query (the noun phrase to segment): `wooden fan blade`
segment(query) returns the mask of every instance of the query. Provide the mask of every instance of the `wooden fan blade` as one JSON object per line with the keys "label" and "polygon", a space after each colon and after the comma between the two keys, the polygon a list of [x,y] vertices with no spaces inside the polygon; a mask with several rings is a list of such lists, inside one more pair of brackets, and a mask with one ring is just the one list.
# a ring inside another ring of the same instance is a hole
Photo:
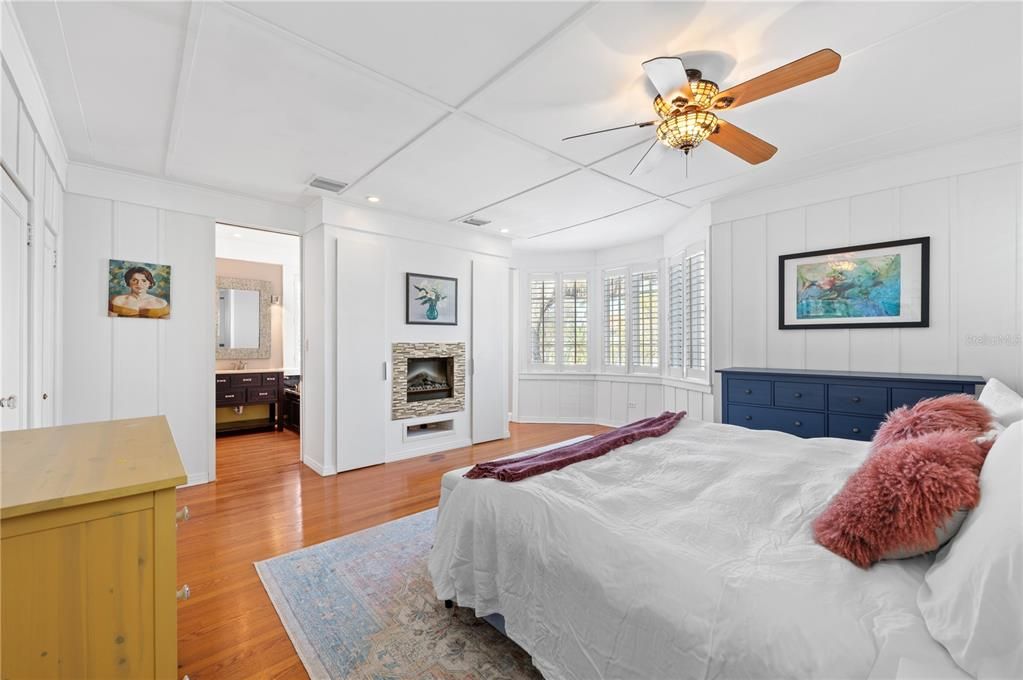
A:
{"label": "wooden fan blade", "polygon": [[819,51],[720,92],[714,99],[714,108],[731,109],[806,83],[835,72],[839,67],[842,56],[830,49],[824,49]]}
{"label": "wooden fan blade", "polygon": [[707,141],[711,142],[751,164],[758,164],[770,159],[777,152],[777,148],[752,134],[719,118],[719,126],[716,132],[707,137]]}
{"label": "wooden fan blade", "polygon": [[685,67],[681,59],[676,57],[660,57],[646,61],[642,65],[648,78],[665,102],[671,104],[675,98],[681,95],[689,102],[693,101],[693,97]]}
{"label": "wooden fan blade", "polygon": [[644,174],[660,164],[669,149],[658,140],[655,139],[651,146],[647,149],[629,174],[631,175]]}
{"label": "wooden fan blade", "polygon": [[605,129],[587,132],[566,137],[561,140],[564,141],[597,134],[636,127],[641,128],[653,125],[659,121],[649,121],[624,125]]}

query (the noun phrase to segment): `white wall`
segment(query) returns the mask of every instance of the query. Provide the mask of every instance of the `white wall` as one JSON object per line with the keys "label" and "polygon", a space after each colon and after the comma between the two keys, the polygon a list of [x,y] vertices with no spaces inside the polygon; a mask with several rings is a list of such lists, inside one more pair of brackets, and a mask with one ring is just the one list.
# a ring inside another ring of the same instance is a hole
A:
{"label": "white wall", "polygon": [[[927,150],[784,186],[720,201],[713,206],[714,224],[711,229],[711,314],[712,362],[715,369],[733,366],[981,375],[1000,379],[1017,389],[1023,387],[1020,335],[1023,315],[1020,287],[1023,240],[1021,218],[1020,134],[1018,130],[976,139],[960,147]],[[919,236],[931,236],[930,321],[929,328],[777,330],[778,255]]]}
{"label": "white wall", "polygon": [[[337,389],[358,389],[358,386],[337,386],[337,315],[345,311],[337,309],[337,239],[347,237],[382,244],[385,255],[385,325],[386,357],[390,356],[390,344],[397,342],[466,342],[467,357],[471,357],[471,261],[482,258],[506,263],[511,250],[506,240],[473,233],[451,225],[426,222],[382,210],[367,209],[324,198],[308,209],[309,229],[303,237],[302,285],[304,293],[305,331],[308,344],[303,360],[303,401],[302,429],[304,462],[322,475],[333,474],[337,469]],[[411,272],[458,277],[458,326],[406,325],[405,320],[405,274]],[[391,421],[389,404],[381,404],[381,420],[386,430],[384,460],[391,461],[471,444],[471,380],[466,376],[466,411],[442,416],[455,420],[452,435],[418,442],[405,442],[402,432],[407,424],[434,418]],[[508,305],[508,300],[496,300],[495,305]],[[385,387],[390,395],[390,380]]]}

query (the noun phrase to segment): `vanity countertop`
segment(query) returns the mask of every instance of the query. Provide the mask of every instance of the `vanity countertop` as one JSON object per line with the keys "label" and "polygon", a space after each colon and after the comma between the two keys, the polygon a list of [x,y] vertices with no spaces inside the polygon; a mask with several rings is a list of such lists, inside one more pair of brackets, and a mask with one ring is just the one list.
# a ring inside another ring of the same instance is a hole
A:
{"label": "vanity countertop", "polygon": [[234,374],[257,373],[283,373],[286,375],[297,375],[298,371],[294,369],[282,368],[252,367],[254,368],[238,369],[219,369],[215,370],[215,375]]}

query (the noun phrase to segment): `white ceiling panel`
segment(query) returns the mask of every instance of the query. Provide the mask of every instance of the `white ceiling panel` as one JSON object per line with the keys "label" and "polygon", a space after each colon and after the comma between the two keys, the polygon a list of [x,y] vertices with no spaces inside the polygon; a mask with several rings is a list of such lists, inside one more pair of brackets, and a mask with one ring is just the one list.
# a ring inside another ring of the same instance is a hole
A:
{"label": "white ceiling panel", "polygon": [[451,105],[459,103],[552,31],[585,4],[580,2],[542,2],[525,5],[519,2],[244,2],[237,5],[313,42]]}
{"label": "white ceiling panel", "polygon": [[168,171],[179,178],[225,187],[252,194],[294,202],[313,172],[347,182],[359,177],[446,114],[442,107],[406,97],[397,106],[395,89],[355,71],[228,7],[207,3],[204,10],[187,96],[179,104],[179,134]]}
{"label": "white ceiling panel", "polygon": [[587,249],[602,249],[631,243],[658,236],[679,223],[691,211],[664,199],[650,203],[595,221],[533,238],[514,240],[515,250],[534,251],[551,251],[575,249],[583,247]]}
{"label": "white ceiling panel", "polygon": [[69,131],[65,143],[76,157],[155,174],[162,173],[167,139],[189,9],[188,3],[85,2],[74,3],[15,5],[44,78],[59,126]]}
{"label": "white ceiling panel", "polygon": [[747,172],[750,166],[739,158],[707,142],[691,152],[688,159],[679,151],[672,151],[664,155],[661,163],[645,173],[629,174],[649,147],[649,143],[644,142],[592,166],[600,171],[661,196],[672,195],[716,180],[723,176],[730,176]]}
{"label": "white ceiling panel", "polygon": [[345,192],[346,196],[358,199],[368,195],[380,196],[387,208],[430,219],[451,220],[573,171],[576,166],[558,157],[521,142],[506,134],[498,132],[470,118],[455,114],[444,120]]}
{"label": "white ceiling panel", "polygon": [[493,206],[476,212],[475,216],[492,222],[490,227],[496,229],[509,229],[512,237],[528,237],[603,217],[655,199],[646,193],[589,170],[580,170],[567,176],[538,187]]}

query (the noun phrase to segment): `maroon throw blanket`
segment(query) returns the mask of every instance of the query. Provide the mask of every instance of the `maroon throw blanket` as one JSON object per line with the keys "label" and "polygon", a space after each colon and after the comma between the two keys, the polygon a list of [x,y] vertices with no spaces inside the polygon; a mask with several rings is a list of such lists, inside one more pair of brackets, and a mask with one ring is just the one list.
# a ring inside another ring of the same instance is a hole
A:
{"label": "maroon throw blanket", "polygon": [[477,464],[463,476],[468,479],[491,478],[506,482],[513,482],[550,471],[557,470],[578,462],[598,457],[620,447],[648,437],[658,437],[672,430],[685,415],[685,411],[674,413],[667,411],[658,416],[641,420],[601,434],[584,441],[551,450],[510,459]]}

